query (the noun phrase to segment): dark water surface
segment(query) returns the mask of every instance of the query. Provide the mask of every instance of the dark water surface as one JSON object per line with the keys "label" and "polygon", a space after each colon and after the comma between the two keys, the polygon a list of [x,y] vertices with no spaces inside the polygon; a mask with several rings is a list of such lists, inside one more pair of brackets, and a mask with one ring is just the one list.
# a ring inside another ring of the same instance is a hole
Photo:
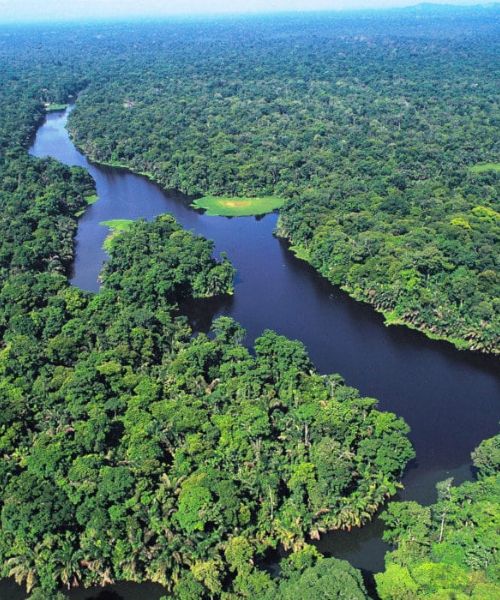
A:
{"label": "dark water surface", "polygon": [[[497,433],[500,416],[498,362],[491,358],[457,351],[448,344],[429,340],[421,334],[401,327],[384,327],[382,318],[369,306],[356,302],[330,284],[305,263],[295,258],[287,249],[287,245],[273,236],[278,215],[273,214],[259,219],[251,217],[238,218],[208,217],[189,208],[189,202],[179,194],[165,192],[146,179],[123,170],[92,165],[73,145],[65,129],[68,111],[50,114],[38,132],[30,153],[37,157],[51,156],[68,165],[78,165],[88,170],[96,182],[99,201],[88,209],[80,221],[72,283],[84,289],[98,291],[98,273],[107,257],[101,246],[108,232],[99,222],[119,218],[152,218],[168,211],[185,227],[214,241],[217,253],[225,250],[238,271],[234,298],[199,305],[191,317],[199,329],[206,328],[215,314],[231,315],[247,329],[249,344],[267,327],[304,342],[314,363],[321,372],[337,372],[365,395],[378,398],[382,409],[394,411],[409,423],[417,458],[407,471],[401,498],[430,504],[435,498],[435,483],[452,475],[457,483],[471,477],[470,452],[482,440]],[[355,566],[372,572],[382,570],[386,546],[381,540],[381,522],[376,521],[360,530],[325,535],[318,545],[325,553],[349,560]],[[116,587],[116,600],[157,600],[161,594],[157,587],[123,584]],[[74,600],[98,597],[97,593],[77,591],[69,595]],[[4,597],[19,600],[25,596],[21,594]]]}

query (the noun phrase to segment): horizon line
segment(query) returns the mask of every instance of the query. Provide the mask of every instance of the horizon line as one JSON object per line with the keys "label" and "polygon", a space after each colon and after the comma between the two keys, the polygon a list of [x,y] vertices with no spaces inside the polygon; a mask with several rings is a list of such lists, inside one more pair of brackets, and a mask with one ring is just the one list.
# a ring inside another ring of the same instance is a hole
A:
{"label": "horizon line", "polygon": [[157,20],[165,21],[186,20],[195,20],[243,17],[266,17],[292,15],[332,14],[339,15],[353,13],[368,13],[405,11],[421,7],[451,8],[462,10],[477,8],[491,9],[500,6],[500,2],[496,1],[488,2],[475,2],[471,4],[438,3],[425,1],[412,3],[404,6],[378,7],[328,8],[293,10],[279,9],[275,10],[237,11],[182,13],[156,13],[113,15],[97,17],[81,17],[57,18],[52,17],[31,19],[27,18],[0,20],[0,26],[11,25],[45,25],[78,24],[126,22],[130,23]]}

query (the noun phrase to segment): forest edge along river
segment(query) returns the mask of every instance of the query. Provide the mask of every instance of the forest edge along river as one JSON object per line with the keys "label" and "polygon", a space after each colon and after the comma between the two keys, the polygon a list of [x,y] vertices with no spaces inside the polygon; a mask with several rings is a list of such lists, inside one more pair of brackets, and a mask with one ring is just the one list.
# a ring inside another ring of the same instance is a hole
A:
{"label": "forest edge along river", "polygon": [[[273,235],[278,215],[232,218],[207,216],[191,208],[187,199],[180,194],[167,192],[146,178],[123,169],[93,165],[74,146],[66,130],[69,110],[49,114],[37,132],[30,154],[37,157],[51,157],[65,164],[83,167],[95,179],[99,200],[89,207],[79,221],[72,283],[82,289],[99,291],[98,276],[107,255],[101,246],[109,232],[100,222],[115,219],[152,219],[163,213],[171,213],[183,227],[214,241],[216,254],[225,252],[237,270],[234,297],[198,303],[189,310],[194,329],[206,330],[213,317],[223,314],[233,317],[248,331],[248,345],[267,328],[291,338],[302,340],[319,372],[340,374],[363,394],[377,398],[381,409],[392,411],[404,418],[411,428],[410,437],[418,456],[409,466],[403,478],[404,488],[399,498],[428,504],[436,500],[435,483],[452,476],[457,484],[472,477],[470,452],[484,439],[497,433],[500,416],[498,362],[494,358],[456,350],[450,344],[429,340],[421,333],[401,327],[385,327],[381,316],[368,306],[357,302],[332,285],[289,251],[286,243]],[[382,570],[386,545],[381,541],[382,523],[376,519],[365,527],[348,532],[325,534],[317,545],[324,553],[349,560],[354,566],[370,572]],[[67,594],[75,600],[94,597],[130,600],[159,598],[164,592],[156,585],[122,583],[112,587],[103,595],[91,590],[74,590]],[[17,600],[25,597],[19,588],[6,581],[12,592],[8,597]]]}

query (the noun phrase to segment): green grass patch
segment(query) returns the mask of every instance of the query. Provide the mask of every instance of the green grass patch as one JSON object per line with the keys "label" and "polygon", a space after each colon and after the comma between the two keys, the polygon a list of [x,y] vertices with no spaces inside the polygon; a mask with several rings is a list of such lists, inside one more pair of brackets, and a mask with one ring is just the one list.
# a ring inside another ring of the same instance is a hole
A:
{"label": "green grass patch", "polygon": [[112,248],[113,242],[121,233],[127,231],[132,225],[135,221],[128,219],[117,219],[113,220],[101,221],[99,225],[107,227],[112,230],[108,236],[107,236],[103,244],[103,248],[108,252],[110,252]]}
{"label": "green grass patch", "polygon": [[239,198],[206,196],[192,202],[193,207],[205,210],[207,215],[212,216],[253,216],[262,215],[273,211],[279,208],[284,204],[284,200],[273,196],[250,198]]}
{"label": "green grass patch", "polygon": [[500,172],[500,163],[485,163],[483,164],[478,164],[470,167],[471,172],[479,174],[492,171],[495,172]]}
{"label": "green grass patch", "polygon": [[45,106],[45,110],[47,113],[65,110],[68,106],[68,104],[60,103],[46,103]]}
{"label": "green grass patch", "polygon": [[308,249],[303,246],[297,245],[293,245],[289,247],[289,249],[294,254],[296,258],[309,262],[310,260],[310,253]]}
{"label": "green grass patch", "polygon": [[[97,202],[98,198],[97,194],[94,194],[87,196],[84,198],[87,204],[87,205],[91,205]],[[83,208],[75,213],[78,218],[82,216],[86,211],[86,208]]]}

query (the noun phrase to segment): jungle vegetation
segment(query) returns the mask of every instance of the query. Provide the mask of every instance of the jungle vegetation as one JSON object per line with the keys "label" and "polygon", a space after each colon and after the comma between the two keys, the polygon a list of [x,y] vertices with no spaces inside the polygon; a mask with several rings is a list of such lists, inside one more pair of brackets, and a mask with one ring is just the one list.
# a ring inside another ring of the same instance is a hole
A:
{"label": "jungle vegetation", "polygon": [[500,435],[485,441],[475,450],[472,456],[477,472],[477,480],[454,487],[451,478],[438,484],[438,502],[429,507],[422,506],[415,502],[391,503],[382,517],[386,525],[384,538],[396,548],[386,556],[386,571],[376,576],[377,588],[381,600],[446,599],[464,600],[470,598],[477,600],[489,600],[500,597],[500,578],[499,559],[500,537]]}
{"label": "jungle vegetation", "polygon": [[289,240],[294,250],[333,283],[385,314],[388,323],[404,324],[452,342],[458,347],[496,353],[500,351],[498,255],[495,244],[500,232],[498,170],[476,168],[487,163],[498,164],[498,103],[499,7],[425,21],[394,15],[392,22],[379,18],[352,19],[324,15],[320,18],[225,22],[178,27],[169,38],[162,29],[151,29],[146,36],[115,40],[107,73],[94,76],[71,116],[70,127],[77,144],[93,159],[146,173],[166,188],[175,188],[192,195],[235,196],[276,196],[288,200],[280,212],[278,234]]}
{"label": "jungle vegetation", "polygon": [[2,466],[0,559],[4,576],[9,574],[46,599],[62,585],[105,584],[118,579],[159,582],[180,598],[186,586],[195,585],[200,597],[232,595],[243,597],[274,585],[270,576],[253,565],[269,548],[302,549],[307,539],[329,529],[360,527],[396,489],[404,466],[413,455],[406,424],[392,414],[376,411],[376,402],[344,384],[338,376],[318,376],[302,345],[267,331],[255,343],[255,356],[240,344],[245,332],[227,316],[214,321],[211,338],[201,334],[193,338],[184,318],[176,311],[177,302],[186,297],[203,297],[230,292],[234,271],[229,262],[214,263],[211,243],[182,230],[169,215],[150,223],[139,221],[118,236],[110,247],[111,257],[102,274],[103,288],[97,296],[69,287],[65,277],[51,271],[13,273],[0,292],[3,319],[1,434]]}
{"label": "jungle vegetation", "polygon": [[[0,367],[2,375],[0,560],[3,574],[12,576],[45,599],[62,586],[105,584],[118,580],[161,582],[175,597],[243,597],[272,588],[274,581],[255,564],[271,548],[302,550],[308,538],[316,538],[326,530],[361,526],[396,489],[403,469],[413,454],[404,422],[390,413],[379,412],[373,399],[363,398],[337,376],[318,376],[302,345],[267,330],[255,343],[255,356],[240,344],[245,332],[227,316],[214,321],[211,338],[201,334],[194,338],[175,305],[182,299],[230,292],[234,270],[227,261],[216,264],[210,243],[183,230],[167,215],[152,223],[136,222],[113,241],[110,260],[102,273],[103,289],[96,295],[80,292],[59,276],[48,294],[51,273],[21,273],[6,282],[0,295],[5,321]],[[310,577],[329,577],[321,568]]]}
{"label": "jungle vegetation", "polygon": [[[293,18],[169,24],[62,26],[0,29],[0,481],[0,576],[14,576],[35,600],[56,598],[61,588],[122,580],[160,582],[172,598],[293,598],[307,590],[315,599],[327,588],[340,599],[346,589],[356,599],[366,595],[359,573],[345,563],[319,556],[309,543],[324,531],[363,525],[396,490],[404,467],[413,456],[406,423],[344,383],[340,375],[318,375],[302,345],[266,330],[250,350],[243,345],[244,330],[228,317],[215,321],[209,336],[191,331],[179,307],[184,300],[232,293],[234,270],[227,257],[215,262],[211,243],[184,230],[169,216],[134,223],[113,240],[100,294],[85,293],[68,285],[78,217],[96,191],[84,170],[26,156],[27,146],[47,107],[79,99],[70,121],[74,138],[94,160],[125,165],[189,194],[248,197],[275,195],[288,200],[281,213],[280,234],[288,237],[300,253],[329,278],[399,319],[468,347],[495,352],[498,347],[495,253],[498,175],[494,170],[476,174],[470,166],[495,162],[495,22],[480,12],[450,22],[437,17],[425,30],[397,14],[391,24],[368,17],[362,25],[350,18],[298,21]],[[276,577],[262,565],[268,551],[281,547],[289,553]],[[477,529],[488,550],[488,528]],[[482,561],[483,583],[492,583]],[[474,460],[487,464],[489,451]]]}
{"label": "jungle vegetation", "polygon": [[[266,330],[250,350],[243,345],[244,330],[228,317],[215,320],[209,336],[191,331],[178,306],[185,300],[232,293],[234,269],[227,258],[213,259],[213,243],[184,230],[169,216],[131,223],[109,244],[110,259],[102,273],[102,290],[96,295],[69,286],[77,219],[95,193],[92,180],[83,170],[29,157],[25,151],[48,102],[63,102],[86,86],[97,64],[87,37],[65,28],[52,34],[14,29],[3,34],[0,46],[6,83],[0,90],[0,573],[25,585],[31,599],[60,598],[61,589],[123,580],[160,582],[172,598],[240,598],[269,595],[290,598],[298,590],[332,585],[332,594],[348,589],[354,598],[366,597],[360,574],[346,563],[322,558],[308,543],[326,530],[362,526],[398,488],[403,469],[414,453],[407,436],[409,427],[392,413],[377,411],[377,403],[344,384],[340,375],[318,375],[302,344]],[[291,554],[281,565],[282,577],[272,576],[261,564],[268,551],[280,547]],[[61,64],[56,51],[66,44],[69,66]]]}

